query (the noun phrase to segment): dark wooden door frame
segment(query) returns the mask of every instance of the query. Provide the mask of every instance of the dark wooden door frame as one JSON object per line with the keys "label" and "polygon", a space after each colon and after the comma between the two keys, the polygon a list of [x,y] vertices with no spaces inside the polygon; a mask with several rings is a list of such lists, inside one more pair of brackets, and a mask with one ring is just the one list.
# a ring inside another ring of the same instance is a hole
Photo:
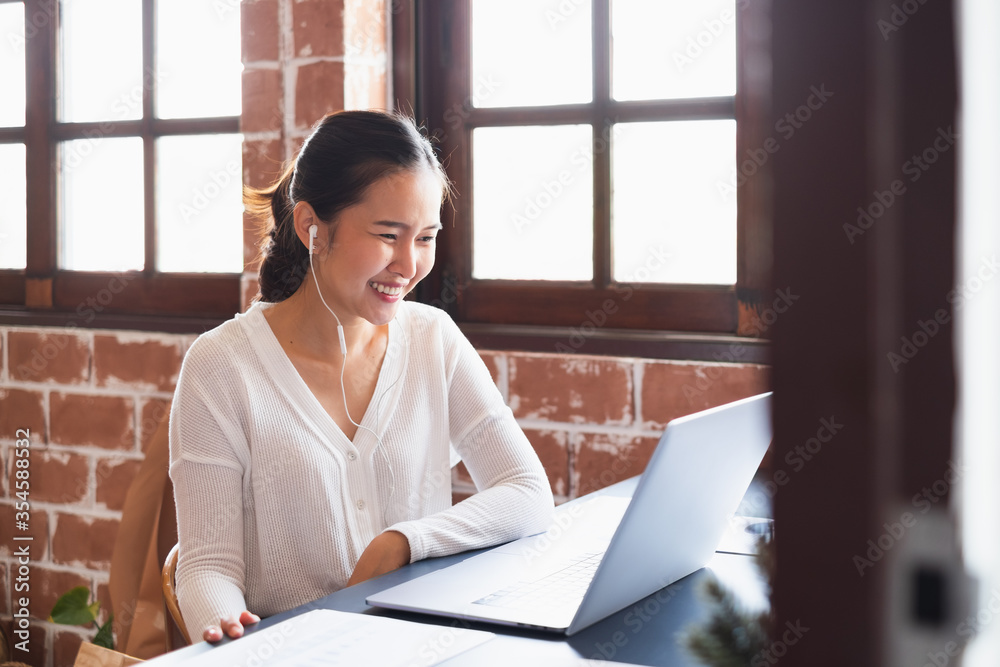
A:
{"label": "dark wooden door frame", "polygon": [[[884,665],[887,559],[859,569],[853,557],[864,553],[907,508],[919,516],[913,498],[946,475],[952,455],[952,419],[955,400],[951,290],[955,281],[956,155],[953,138],[957,110],[957,82],[952,1],[908,3],[917,10],[897,17],[889,0],[773,0],[773,118],[799,113],[800,126],[768,164],[773,182],[775,287],[789,287],[801,299],[775,323],[773,340],[775,441],[773,462],[790,476],[774,497],[777,532],[774,598],[779,639],[787,621],[809,629],[795,645],[782,648],[782,665]],[[800,112],[809,90],[825,87],[829,94],[821,109]],[[934,502],[947,506],[948,488]]]}

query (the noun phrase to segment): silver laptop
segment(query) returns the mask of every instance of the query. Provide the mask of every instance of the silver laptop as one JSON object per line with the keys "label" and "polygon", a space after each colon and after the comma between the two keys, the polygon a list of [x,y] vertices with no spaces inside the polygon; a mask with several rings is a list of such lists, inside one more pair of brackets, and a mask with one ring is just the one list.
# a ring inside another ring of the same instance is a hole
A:
{"label": "silver laptop", "polygon": [[551,631],[572,635],[704,566],[714,554],[771,441],[770,393],[763,394],[670,421],[631,499],[604,495],[558,507],[553,525],[545,533],[517,540],[368,597],[366,602],[373,606]]}

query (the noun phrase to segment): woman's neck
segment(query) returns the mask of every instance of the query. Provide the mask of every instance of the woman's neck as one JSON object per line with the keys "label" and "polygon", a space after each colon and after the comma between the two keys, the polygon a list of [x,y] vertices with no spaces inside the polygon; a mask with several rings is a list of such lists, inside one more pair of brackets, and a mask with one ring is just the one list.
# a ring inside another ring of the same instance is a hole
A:
{"label": "woman's neck", "polygon": [[[300,354],[304,353],[311,357],[328,359],[341,357],[337,326],[338,320],[327,310],[311,283],[307,282],[289,298],[264,311],[266,319],[280,341],[294,346]],[[388,326],[379,327],[359,317],[347,320],[338,312],[335,304],[330,304],[343,326],[348,359],[369,356],[373,346],[382,348]]]}

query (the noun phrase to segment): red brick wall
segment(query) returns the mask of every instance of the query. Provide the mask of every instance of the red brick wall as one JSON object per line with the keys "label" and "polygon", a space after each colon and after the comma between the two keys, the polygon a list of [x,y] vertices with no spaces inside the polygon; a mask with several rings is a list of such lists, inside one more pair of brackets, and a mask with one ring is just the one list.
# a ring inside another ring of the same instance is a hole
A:
{"label": "red brick wall", "polygon": [[[76,585],[88,586],[106,608],[110,559],[125,494],[174,387],[183,355],[195,336],[33,328],[0,328],[0,456],[4,473],[0,485],[0,523],[5,534],[14,527],[14,433],[21,428],[31,429],[30,499],[31,573],[32,638],[40,645],[32,654],[36,664],[70,664],[80,639],[92,633],[44,622],[57,596]],[[638,359],[485,351],[481,353],[497,383],[544,464],[558,501],[574,497],[642,472],[667,420],[768,389],[768,368],[756,365],[657,361]],[[0,616],[9,620],[17,565],[13,555],[14,543],[5,539],[0,549]],[[461,465],[453,475],[457,499],[475,490]]]}
{"label": "red brick wall", "polygon": [[[769,368],[761,365],[671,361],[550,354],[482,351],[497,384],[546,468],[557,502],[577,497],[642,472],[668,420],[768,390],[770,386]],[[456,499],[464,497],[475,489],[467,472],[461,464],[452,475]]]}
{"label": "red brick wall", "polygon": [[[25,661],[38,666],[72,665],[79,642],[94,632],[44,622],[57,596],[76,585],[87,585],[106,609],[109,562],[126,491],[141,462],[145,444],[166,412],[183,355],[194,336],[40,328],[0,327],[0,535],[0,620],[9,628],[17,566],[8,532],[15,532],[14,445],[16,428],[31,429],[31,576],[32,650]],[[498,385],[542,459],[558,500],[569,499],[641,472],[666,422],[671,418],[762,391],[770,386],[766,367],[504,352],[483,352]],[[343,108],[385,108],[387,98],[386,3],[367,0],[244,0],[242,5],[245,71],[243,84],[244,182],[257,187],[271,182],[321,114]],[[243,243],[248,268],[243,280],[246,303],[256,292],[257,231],[248,224]],[[467,474],[461,467],[453,475],[457,498],[473,490]]]}
{"label": "red brick wall", "polygon": [[[9,631],[14,598],[27,597],[30,601],[32,649],[28,657],[18,651],[14,656],[34,665],[72,665],[79,642],[94,632],[45,622],[57,597],[71,588],[84,585],[109,609],[107,587],[111,555],[127,490],[143,459],[143,451],[160,420],[164,418],[184,353],[195,336],[38,328],[0,328],[0,459],[3,471],[0,488],[0,531],[5,536],[0,547],[0,615]],[[30,430],[29,499],[31,508],[27,531],[17,529],[15,513],[16,493],[15,436],[19,428]],[[14,551],[26,543],[30,549],[29,591],[16,591],[19,566]],[[9,540],[10,534],[35,538],[29,542]]]}
{"label": "red brick wall", "polygon": [[[281,172],[282,163],[292,158],[314,123],[327,113],[343,109],[388,108],[388,7],[384,0],[242,0],[244,74],[243,81],[244,183],[257,187],[270,184]],[[257,292],[256,271],[258,232],[248,220],[244,240],[244,253],[247,270],[243,282],[244,303],[248,302]]]}

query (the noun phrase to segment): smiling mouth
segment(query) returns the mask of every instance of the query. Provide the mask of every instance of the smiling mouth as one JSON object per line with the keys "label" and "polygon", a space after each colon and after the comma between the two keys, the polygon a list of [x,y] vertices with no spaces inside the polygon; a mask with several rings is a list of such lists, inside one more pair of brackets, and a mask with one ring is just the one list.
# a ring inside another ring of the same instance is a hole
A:
{"label": "smiling mouth", "polygon": [[379,292],[391,296],[396,296],[401,295],[403,291],[403,287],[399,286],[390,286],[374,282],[375,281],[369,281],[368,285]]}

